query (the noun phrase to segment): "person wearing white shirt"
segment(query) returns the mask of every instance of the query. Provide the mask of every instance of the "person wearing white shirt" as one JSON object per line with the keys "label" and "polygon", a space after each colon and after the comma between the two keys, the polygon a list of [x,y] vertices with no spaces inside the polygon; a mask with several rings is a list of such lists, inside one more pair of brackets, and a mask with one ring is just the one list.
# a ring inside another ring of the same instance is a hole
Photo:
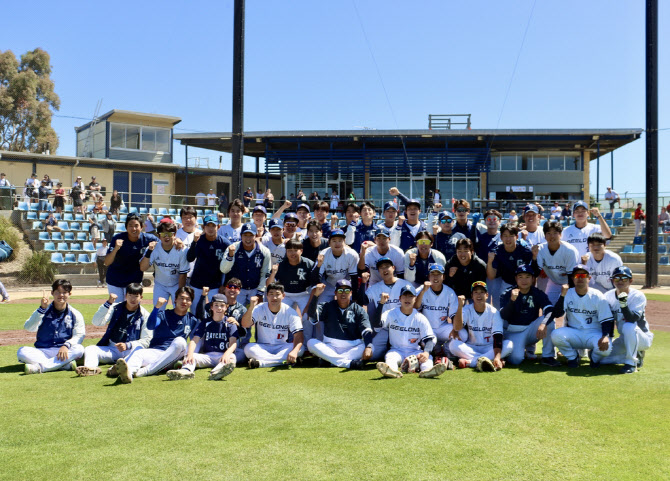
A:
{"label": "person wearing white shirt", "polygon": [[619,267],[624,265],[619,255],[605,248],[605,240],[601,233],[594,233],[589,236],[588,241],[589,252],[583,257],[581,262],[586,265],[591,276],[589,287],[596,289],[605,294],[612,289],[612,278],[613,272]]}
{"label": "person wearing white shirt", "polygon": [[592,224],[588,223],[589,212],[587,203],[583,201],[577,201],[574,205],[573,212],[573,216],[575,223],[566,228],[563,232],[563,240],[576,248],[580,257],[586,254],[588,250],[587,238],[594,232],[601,232],[607,241],[611,240],[612,234],[610,229],[602,215],[597,208],[593,208],[590,212],[598,219],[598,224]]}
{"label": "person wearing white shirt", "polygon": [[547,242],[540,245],[534,245],[531,249],[533,253],[533,261],[537,263],[539,269],[543,270],[548,278],[544,288],[537,286],[546,293],[552,304],[556,303],[560,295],[562,285],[568,284],[568,277],[576,265],[580,263],[580,259],[578,254],[576,248],[565,242],[561,241],[561,238],[563,229],[560,221],[553,220],[545,222],[543,229]]}
{"label": "person wearing white shirt", "polygon": [[195,197],[196,203],[199,206],[205,206],[207,198],[208,197],[204,194],[205,193],[201,191],[197,193]]}
{"label": "person wearing white shirt", "polygon": [[11,182],[6,177],[5,173],[0,173],[0,187],[9,187],[11,186]]}
{"label": "person wearing white shirt", "polygon": [[213,189],[210,189],[208,194],[207,195],[207,205],[211,207],[216,207],[217,205],[218,198]]}

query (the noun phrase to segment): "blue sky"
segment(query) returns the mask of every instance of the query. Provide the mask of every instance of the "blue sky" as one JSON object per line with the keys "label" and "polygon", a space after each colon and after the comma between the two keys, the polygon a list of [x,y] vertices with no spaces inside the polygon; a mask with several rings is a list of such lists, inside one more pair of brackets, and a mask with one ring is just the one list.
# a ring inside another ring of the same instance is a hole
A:
{"label": "blue sky", "polygon": [[[246,0],[245,131],[375,128],[426,128],[429,113],[472,113],[473,128],[645,128],[644,3],[625,0],[553,1],[397,1],[393,0],[287,1]],[[0,48],[19,54],[39,46],[50,52],[56,89],[61,99],[61,108],[52,122],[60,138],[59,154],[75,155],[74,128],[92,117],[97,101],[102,98],[101,114],[114,108],[181,116],[176,133],[231,130],[233,0],[216,2],[124,1],[112,2],[10,2],[3,6],[4,19],[24,19],[5,23],[0,34]],[[615,152],[615,189],[621,192],[644,192],[645,137]],[[663,19],[668,18],[667,3],[660,2],[659,77],[659,127],[670,128],[667,48],[670,35]],[[659,132],[661,179],[669,177],[670,129]],[[609,156],[601,162],[601,195],[610,181]],[[203,156],[218,165],[218,152],[190,149],[189,156]],[[183,147],[175,145],[175,160],[184,163]],[[590,187],[595,192],[595,162]],[[660,191],[670,191],[668,184],[660,182]]]}

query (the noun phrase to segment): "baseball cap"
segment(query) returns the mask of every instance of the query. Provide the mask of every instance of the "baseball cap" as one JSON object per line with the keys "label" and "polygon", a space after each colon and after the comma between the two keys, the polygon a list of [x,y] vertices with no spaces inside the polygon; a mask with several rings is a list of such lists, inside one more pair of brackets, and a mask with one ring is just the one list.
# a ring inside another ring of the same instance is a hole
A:
{"label": "baseball cap", "polygon": [[175,222],[169,217],[163,217],[160,221],[159,223],[166,224],[171,224]]}
{"label": "baseball cap", "polygon": [[411,205],[417,205],[420,209],[421,205],[421,202],[417,199],[409,199],[405,207],[407,208]]}
{"label": "baseball cap", "polygon": [[303,203],[302,203],[300,204],[299,204],[296,210],[296,211],[302,208],[306,209],[308,213],[311,212],[309,206],[307,204]]}
{"label": "baseball cap", "polygon": [[384,263],[388,263],[392,265],[394,265],[392,260],[389,257],[385,256],[381,256],[376,262],[376,264],[377,268],[380,264]]}
{"label": "baseball cap", "polygon": [[212,297],[211,303],[212,302],[218,302],[227,303],[227,299],[225,295],[218,293]]}
{"label": "baseball cap", "polygon": [[579,207],[584,207],[587,211],[589,208],[588,204],[585,201],[581,200],[576,202],[575,202],[573,206],[573,210],[574,210]]}
{"label": "baseball cap", "polygon": [[616,276],[622,276],[627,277],[631,279],[633,277],[631,269],[625,266],[621,266],[617,267],[612,271],[611,278],[613,278]]}
{"label": "baseball cap", "polygon": [[401,288],[400,292],[400,296],[404,295],[405,294],[411,294],[411,295],[416,297],[416,291],[413,286],[412,286],[408,284]]}
{"label": "baseball cap", "polygon": [[573,274],[580,270],[585,272],[588,273],[589,273],[589,271],[586,265],[582,264],[578,264],[573,268],[572,273]]}
{"label": "baseball cap", "polygon": [[267,215],[267,211],[265,207],[261,205],[256,205],[254,208],[252,213],[255,212],[259,211],[262,212]]}
{"label": "baseball cap", "polygon": [[257,228],[255,224],[253,223],[244,223],[241,228],[240,235],[242,235],[248,232],[253,234],[256,235],[257,233]]}
{"label": "baseball cap", "polygon": [[335,229],[337,230],[331,231],[330,237],[331,239],[334,237],[346,237],[346,236],[343,230],[339,229]]}
{"label": "baseball cap", "polygon": [[349,279],[341,279],[336,282],[336,288],[348,287],[349,289],[353,288]]}
{"label": "baseball cap", "polygon": [[444,266],[440,265],[442,264],[433,263],[428,266],[428,270],[429,272],[438,271],[441,273],[444,273],[445,271]]}
{"label": "baseball cap", "polygon": [[376,237],[380,235],[387,237],[390,237],[390,233],[389,229],[383,226],[384,227],[380,227],[375,234],[375,238]]}
{"label": "baseball cap", "polygon": [[391,201],[387,202],[384,205],[383,211],[385,211],[392,208],[393,209],[398,210],[398,207],[396,203],[397,202]]}
{"label": "baseball cap", "polygon": [[538,205],[532,204],[528,205],[524,208],[524,214],[531,212],[538,214],[539,214],[539,210],[537,206]]}
{"label": "baseball cap", "polygon": [[439,213],[438,219],[440,220],[447,219],[451,221],[452,219],[453,221],[453,216],[451,212],[445,211],[443,211]]}
{"label": "baseball cap", "polygon": [[474,291],[475,288],[480,287],[484,289],[488,292],[488,288],[486,283],[482,281],[476,281],[472,284],[471,288],[471,292]]}
{"label": "baseball cap", "polygon": [[515,275],[522,273],[527,273],[533,275],[534,275],[533,269],[532,269],[530,265],[526,264],[522,264],[517,267],[517,268],[515,272]]}
{"label": "baseball cap", "polygon": [[298,218],[296,214],[291,212],[290,213],[286,213],[284,217],[284,223],[289,222],[293,222],[298,223]]}
{"label": "baseball cap", "polygon": [[281,219],[278,219],[274,218],[269,221],[269,229],[275,228],[282,228],[283,230],[283,223]]}
{"label": "baseball cap", "polygon": [[218,220],[217,216],[212,214],[209,214],[204,217],[203,225],[205,225],[209,223],[214,223],[212,224],[218,225]]}

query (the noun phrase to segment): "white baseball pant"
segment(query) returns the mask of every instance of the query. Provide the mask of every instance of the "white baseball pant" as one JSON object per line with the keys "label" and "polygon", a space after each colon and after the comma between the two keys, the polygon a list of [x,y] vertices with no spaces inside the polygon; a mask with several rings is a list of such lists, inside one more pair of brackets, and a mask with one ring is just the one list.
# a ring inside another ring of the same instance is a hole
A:
{"label": "white baseball pant", "polygon": [[114,286],[110,284],[107,285],[109,295],[110,294],[116,294],[118,302],[122,302],[125,298],[126,289],[127,288],[123,287]]}
{"label": "white baseball pant", "polygon": [[316,356],[329,362],[336,367],[340,367],[349,368],[352,360],[361,360],[365,347],[363,340],[343,340],[331,338],[324,336],[324,340],[320,341],[317,339],[310,339],[307,343],[308,350]]}
{"label": "white baseball pant", "polygon": [[[433,331],[436,337],[438,342],[444,342],[449,340],[449,336],[453,329],[453,324],[449,323],[444,323],[437,328],[433,328]],[[459,336],[461,340],[467,340],[468,336],[467,329],[464,328],[459,331]]]}
{"label": "white baseball pant", "polygon": [[[534,346],[539,340],[537,337],[537,330],[541,324],[545,316],[540,316],[528,326],[514,325],[508,325],[504,332],[504,338],[512,342],[513,346],[508,359],[511,364],[518,365],[524,360],[527,346]],[[542,357],[549,357],[554,358],[555,354],[553,342],[551,340],[551,335],[555,328],[555,323],[553,322],[546,326],[546,335],[543,340]]]}
{"label": "white baseball pant", "polygon": [[68,358],[63,361],[58,360],[56,357],[60,347],[44,348],[38,348],[30,346],[24,346],[20,348],[17,353],[18,361],[27,364],[35,364],[39,365],[42,372],[56,371],[68,366],[69,363],[82,357],[84,353],[84,347],[78,343],[69,348]]}
{"label": "white baseball pant", "polygon": [[[289,353],[294,347],[292,343],[270,344],[254,343],[250,343],[245,346],[244,351],[245,355],[250,359],[253,358],[259,361],[261,367],[272,367],[282,365],[286,360]],[[304,344],[302,345],[298,353],[298,357],[302,356],[304,352]]]}
{"label": "white baseball pant", "polygon": [[98,367],[100,363],[105,364],[113,364],[119,359],[128,357],[132,352],[132,350],[126,350],[122,352],[117,349],[113,342],[106,346],[89,345],[84,350],[84,366],[92,369]]}
{"label": "white baseball pant", "polygon": [[169,347],[165,350],[150,348],[146,349],[142,348],[134,348],[126,361],[129,367],[130,372],[136,377],[140,377],[152,375],[171,365],[176,361],[182,358],[187,353],[187,345],[186,340],[182,337],[177,337],[172,342]]}
{"label": "white baseball pant", "polygon": [[599,362],[601,358],[609,356],[612,350],[612,342],[609,343],[609,348],[605,351],[599,351],[598,342],[603,336],[601,330],[584,330],[568,327],[564,327],[553,330],[551,339],[556,348],[569,360],[578,358],[578,349],[591,349],[594,362]]}
{"label": "white baseball pant", "polygon": [[[210,352],[206,353],[194,353],[194,363],[189,364],[183,363],[182,368],[188,370],[192,372],[199,368],[213,368],[220,364],[225,364],[222,360],[223,352]],[[236,364],[236,359],[232,364]]]}
{"label": "white baseball pant", "polygon": [[645,351],[651,347],[654,335],[650,332],[644,332],[634,323],[630,322],[626,322],[623,326],[619,337],[612,342],[612,350],[610,355],[599,361],[604,364],[624,364],[636,366],[637,360],[637,353],[641,351]]}
{"label": "white baseball pant", "polygon": [[306,311],[307,304],[310,298],[311,292],[303,293],[285,293],[285,296],[282,302],[292,308],[294,308],[294,304],[297,304],[300,314],[304,314]]}
{"label": "white baseball pant", "polygon": [[[406,357],[413,355],[418,355],[422,352],[415,349],[398,349],[392,348],[385,354],[385,362],[392,370],[398,371],[400,366]],[[420,371],[426,371],[432,369],[433,365],[433,359],[430,354],[426,362],[420,363]]]}
{"label": "white baseball pant", "polygon": [[[154,306],[158,299],[162,297],[168,301],[171,299],[173,308],[175,307],[175,300],[176,296],[175,294],[179,286],[178,284],[171,286],[165,286],[157,282],[156,282],[153,289],[153,294]],[[160,310],[164,312],[167,307],[167,301],[161,308]],[[193,303],[194,306],[198,304]]]}
{"label": "white baseball pant", "polygon": [[322,323],[318,323],[314,324],[311,317],[308,321],[303,323],[303,332],[305,345],[309,340],[314,339],[322,341],[324,338],[323,327]]}
{"label": "white baseball pant", "polygon": [[[449,348],[452,353],[459,358],[468,360],[470,363],[470,367],[476,367],[478,358],[483,356],[493,360],[495,355],[493,344],[481,345],[474,345],[458,340],[452,340],[449,344]],[[507,358],[513,349],[513,345],[511,341],[504,339],[501,351],[501,359]]]}

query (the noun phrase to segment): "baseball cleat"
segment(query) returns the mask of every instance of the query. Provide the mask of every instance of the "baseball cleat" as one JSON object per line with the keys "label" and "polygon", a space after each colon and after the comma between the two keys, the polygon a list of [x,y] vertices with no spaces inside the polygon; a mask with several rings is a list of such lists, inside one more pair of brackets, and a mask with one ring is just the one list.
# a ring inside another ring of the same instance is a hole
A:
{"label": "baseball cleat", "polygon": [[364,368],[364,362],[361,360],[352,360],[350,363],[349,369],[354,370],[363,370]]}
{"label": "baseball cleat", "polygon": [[76,372],[79,377],[83,377],[96,375],[101,374],[101,370],[99,367],[93,368],[89,368],[84,366],[80,366],[76,368]]}
{"label": "baseball cleat", "polygon": [[497,370],[496,369],[493,363],[489,358],[482,356],[477,359],[476,371],[481,372],[494,372]]}
{"label": "baseball cleat", "polygon": [[114,378],[118,377],[118,373],[116,369],[116,365],[114,364],[107,370],[106,375],[107,377]]}
{"label": "baseball cleat", "polygon": [[176,370],[169,370],[166,374],[170,381],[181,380],[194,379],[194,372],[187,369],[180,369]]}
{"label": "baseball cleat", "polygon": [[638,351],[637,354],[637,368],[638,370],[642,368],[643,367],[644,359],[646,351]]}
{"label": "baseball cleat", "polygon": [[556,367],[561,366],[561,364],[556,358],[550,357],[542,357],[541,362],[541,364],[550,367]]}
{"label": "baseball cleat", "polygon": [[25,375],[34,374],[41,374],[41,368],[38,364],[34,364],[26,363],[24,366],[24,373]]}
{"label": "baseball cleat", "polygon": [[458,361],[458,368],[460,369],[464,369],[470,366],[470,361],[466,359],[462,358],[461,357]]}
{"label": "baseball cleat", "polygon": [[10,299],[9,298],[6,298],[2,299],[1,303],[4,304],[9,303],[10,301]]}
{"label": "baseball cleat", "polygon": [[438,376],[445,372],[448,369],[447,364],[444,363],[434,364],[434,366],[429,370],[420,372],[419,375],[420,378],[433,378]]}
{"label": "baseball cleat", "polygon": [[600,366],[600,362],[597,362],[593,360],[593,351],[589,350],[588,353],[589,362],[590,368],[595,369],[599,368]]}
{"label": "baseball cleat", "polygon": [[132,375],[126,362],[122,357],[116,362],[116,369],[118,376],[122,383],[132,383],[133,379]]}
{"label": "baseball cleat", "polygon": [[567,367],[570,368],[578,368],[580,364],[580,358],[578,355],[576,358],[568,360],[567,363]]}
{"label": "baseball cleat", "polygon": [[209,375],[209,380],[219,380],[227,376],[232,373],[235,367],[235,363],[228,363],[222,365],[220,364],[213,369],[211,371]]}
{"label": "baseball cleat", "polygon": [[378,362],[376,366],[377,370],[385,377],[392,378],[402,378],[403,376],[401,372],[392,369],[389,365],[384,362]]}
{"label": "baseball cleat", "polygon": [[537,360],[538,358],[537,354],[534,353],[536,352],[526,351],[525,354],[525,359],[530,360]]}
{"label": "baseball cleat", "polygon": [[626,364],[620,369],[619,373],[622,374],[626,374],[635,373],[637,370],[635,366]]}
{"label": "baseball cleat", "polygon": [[318,358],[317,365],[320,368],[330,368],[334,367],[330,362],[324,359],[320,358]]}
{"label": "baseball cleat", "polygon": [[253,358],[250,358],[248,362],[248,365],[249,369],[253,369],[258,368],[260,367],[260,363],[257,359]]}

